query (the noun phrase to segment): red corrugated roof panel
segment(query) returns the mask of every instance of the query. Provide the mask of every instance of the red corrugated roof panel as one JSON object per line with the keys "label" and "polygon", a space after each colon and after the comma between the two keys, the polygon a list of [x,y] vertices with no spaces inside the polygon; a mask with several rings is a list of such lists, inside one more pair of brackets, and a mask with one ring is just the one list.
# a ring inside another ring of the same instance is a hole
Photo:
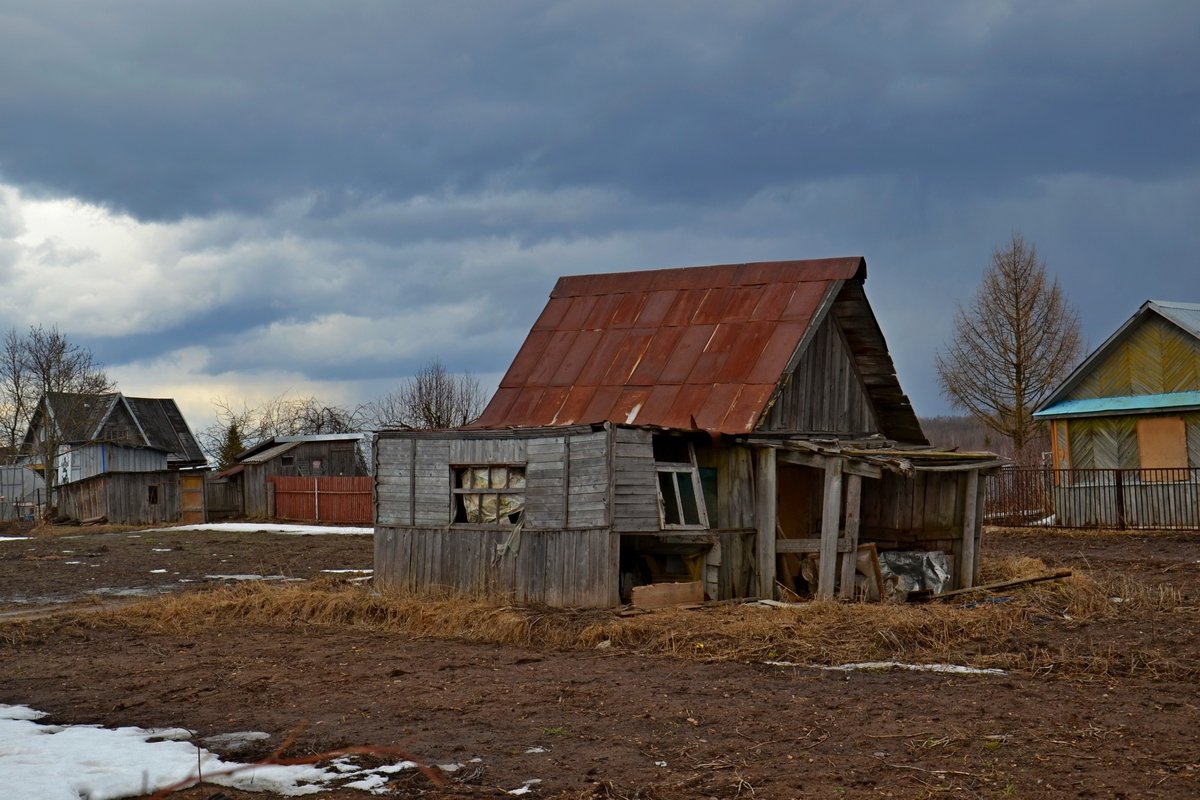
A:
{"label": "red corrugated roof panel", "polygon": [[670,384],[681,384],[686,382],[697,361],[716,329],[716,325],[698,325],[681,328],[682,334],[660,374],[658,382]]}
{"label": "red corrugated roof panel", "polygon": [[677,290],[651,291],[644,295],[645,300],[638,314],[637,323],[644,327],[659,327],[663,322],[665,317],[673,306],[679,294]]}
{"label": "red corrugated roof panel", "polygon": [[551,385],[554,375],[563,363],[579,333],[571,330],[559,330],[552,336],[539,357],[538,363],[525,381],[528,386],[547,386]]}
{"label": "red corrugated roof panel", "polygon": [[565,277],[558,281],[546,306],[477,426],[496,428],[611,422],[681,428],[697,427],[714,432],[745,433],[753,429],[824,299],[844,281],[865,276],[865,263],[859,258],[812,261],[769,262]]}
{"label": "red corrugated roof panel", "polygon": [[550,380],[550,386],[570,386],[576,384],[583,369],[592,361],[593,355],[602,338],[603,332],[598,330],[584,330],[575,335],[570,347],[559,362]]}

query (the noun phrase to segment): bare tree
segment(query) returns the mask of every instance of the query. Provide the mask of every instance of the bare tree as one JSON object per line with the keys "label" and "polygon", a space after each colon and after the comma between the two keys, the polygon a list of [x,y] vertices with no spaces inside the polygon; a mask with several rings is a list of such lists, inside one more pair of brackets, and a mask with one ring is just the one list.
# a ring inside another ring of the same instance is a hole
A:
{"label": "bare tree", "polygon": [[6,334],[0,347],[0,408],[3,440],[2,445],[8,458],[12,458],[18,455],[33,410],[39,399],[38,390],[26,365],[26,338],[12,327]]}
{"label": "bare tree", "polygon": [[257,406],[236,405],[222,398],[212,400],[217,415],[215,422],[199,432],[198,438],[205,451],[219,463],[227,466],[229,443],[235,430],[240,441],[246,449],[275,436],[350,433],[362,431],[367,425],[366,413],[362,407],[349,409],[325,403],[312,396],[293,397],[283,394],[268,400]]}
{"label": "bare tree", "polygon": [[991,264],[984,272],[982,284],[968,305],[959,304],[954,320],[954,335],[944,351],[936,354],[936,366],[942,391],[955,407],[966,410],[994,430],[1011,438],[1016,458],[1024,456],[1024,448],[1038,429],[1031,412],[1051,393],[1078,360],[1081,344],[1078,315],[1064,297],[1057,279],[1050,279],[1034,245],[1027,245],[1021,236],[1014,233],[1009,243],[994,250]]}
{"label": "bare tree", "polygon": [[426,364],[416,375],[403,382],[398,388],[367,406],[367,415],[375,428],[397,427],[420,429],[443,429],[466,425],[479,417],[486,403],[486,397],[477,379],[468,373],[450,374],[440,360],[434,359]]}
{"label": "bare tree", "polygon": [[0,347],[0,396],[5,404],[4,433],[13,446],[19,442],[22,453],[41,465],[49,497],[58,479],[56,464],[66,444],[82,442],[92,433],[88,421],[96,421],[96,413],[104,403],[99,396],[114,391],[115,385],[97,363],[90,349],[72,342],[55,327],[47,329],[37,324],[22,336],[15,329],[9,331]]}

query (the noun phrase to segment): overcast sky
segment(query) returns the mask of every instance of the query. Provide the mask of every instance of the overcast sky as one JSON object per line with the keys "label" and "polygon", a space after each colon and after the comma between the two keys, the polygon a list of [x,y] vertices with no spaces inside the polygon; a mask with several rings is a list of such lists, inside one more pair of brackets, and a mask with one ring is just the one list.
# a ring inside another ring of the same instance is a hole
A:
{"label": "overcast sky", "polygon": [[868,261],[867,291],[919,415],[946,413],[931,366],[957,302],[969,299],[994,247],[1018,231],[1034,244],[1079,310],[1088,342],[1096,346],[1146,299],[1200,300],[1200,2],[1055,2],[407,2],[2,0],[0,15],[0,325],[53,324],[94,350],[127,394],[176,396],[195,429],[209,424],[213,397],[254,402],[289,391],[347,405],[378,396],[433,357],[494,387],[560,274],[862,254]]}

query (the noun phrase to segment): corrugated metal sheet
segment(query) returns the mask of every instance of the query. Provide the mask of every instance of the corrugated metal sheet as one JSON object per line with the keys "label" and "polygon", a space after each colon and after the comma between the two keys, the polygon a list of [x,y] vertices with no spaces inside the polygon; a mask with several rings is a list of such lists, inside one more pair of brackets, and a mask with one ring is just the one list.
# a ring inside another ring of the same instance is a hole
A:
{"label": "corrugated metal sheet", "polygon": [[1191,408],[1200,408],[1200,391],[1189,391],[1158,394],[1078,399],[1065,401],[1034,413],[1035,418],[1052,418],[1145,412]]}
{"label": "corrugated metal sheet", "polygon": [[253,455],[240,459],[241,463],[246,464],[262,464],[299,446],[303,442],[296,441],[276,445]]}
{"label": "corrugated metal sheet", "polygon": [[559,280],[546,305],[475,428],[554,426],[609,421],[621,423],[735,433],[751,432],[830,290],[845,281],[865,275],[865,260],[858,258],[754,263],[565,277]]}

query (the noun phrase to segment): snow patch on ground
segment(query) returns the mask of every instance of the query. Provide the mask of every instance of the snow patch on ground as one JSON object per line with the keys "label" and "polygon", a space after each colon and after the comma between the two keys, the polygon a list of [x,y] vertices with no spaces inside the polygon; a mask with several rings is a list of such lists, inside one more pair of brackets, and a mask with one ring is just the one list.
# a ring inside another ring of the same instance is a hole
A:
{"label": "snow patch on ground", "polygon": [[270,581],[291,582],[302,581],[305,579],[278,575],[273,575],[267,576],[255,574],[214,574],[203,576],[207,579],[212,580],[245,581]]}
{"label": "snow patch on ground", "polygon": [[262,532],[298,535],[319,535],[340,534],[373,535],[373,527],[306,525],[266,521],[252,523],[242,522],[210,523],[152,529],[148,532],[177,532],[200,531],[235,532]]}
{"label": "snow patch on ground", "polygon": [[[324,766],[245,765],[226,761],[188,741],[193,732],[180,728],[153,730],[131,727],[109,729],[88,725],[63,726],[39,724],[44,713],[22,706],[0,705],[0,774],[4,787],[21,787],[22,800],[109,800],[146,794],[195,776],[198,760],[206,782],[247,791],[267,791],[286,796],[306,795],[346,785],[377,794],[387,792],[388,775],[417,768],[414,762],[404,761],[371,769],[360,768],[344,757]],[[261,738],[268,734],[241,732],[228,737]],[[451,772],[462,765],[444,765],[442,769]],[[229,776],[217,774],[234,769],[239,770]]]}
{"label": "snow patch on ground", "polygon": [[30,537],[16,537],[0,536],[0,541],[23,541],[28,539]]}
{"label": "snow patch on ground", "polygon": [[829,671],[877,671],[902,670],[957,674],[1000,675],[1005,674],[1004,670],[992,668],[977,668],[963,665],[941,664],[910,664],[892,661],[884,661],[862,662],[831,666],[825,665],[807,665],[794,662],[778,661],[766,661],[766,665],[784,667],[805,667]]}

